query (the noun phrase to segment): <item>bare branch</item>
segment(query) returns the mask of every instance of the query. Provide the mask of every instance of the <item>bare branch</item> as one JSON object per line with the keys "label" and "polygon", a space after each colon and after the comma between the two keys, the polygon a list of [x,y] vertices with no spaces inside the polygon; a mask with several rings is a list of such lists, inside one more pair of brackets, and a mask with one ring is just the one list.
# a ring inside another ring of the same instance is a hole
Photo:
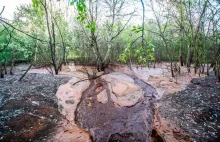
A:
{"label": "bare branch", "polygon": [[32,38],[42,42],[45,43],[49,43],[49,42],[35,37],[23,31],[16,28],[11,24],[7,22],[1,18],[0,17],[0,21],[6,24],[11,27],[17,31],[18,31]]}
{"label": "bare branch", "polygon": [[0,13],[0,17],[4,11],[5,7],[4,5]]}

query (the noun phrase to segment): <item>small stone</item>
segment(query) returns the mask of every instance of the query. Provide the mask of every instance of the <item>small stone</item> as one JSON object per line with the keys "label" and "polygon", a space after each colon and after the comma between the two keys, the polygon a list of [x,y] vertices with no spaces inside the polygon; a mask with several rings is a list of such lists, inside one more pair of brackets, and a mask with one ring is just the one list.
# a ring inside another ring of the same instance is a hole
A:
{"label": "small stone", "polygon": [[39,102],[35,101],[32,101],[32,104],[35,106],[39,106]]}
{"label": "small stone", "polygon": [[88,104],[88,107],[92,107],[92,103],[90,101]]}

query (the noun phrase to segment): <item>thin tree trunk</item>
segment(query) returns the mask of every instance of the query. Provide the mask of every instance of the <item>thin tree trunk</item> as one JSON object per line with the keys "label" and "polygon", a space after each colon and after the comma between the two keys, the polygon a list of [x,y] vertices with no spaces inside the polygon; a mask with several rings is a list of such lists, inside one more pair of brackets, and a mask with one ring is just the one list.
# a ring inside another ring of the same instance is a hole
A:
{"label": "thin tree trunk", "polygon": [[54,62],[53,63],[55,74],[58,75],[59,71],[59,66],[57,64],[56,50],[56,42],[55,35],[54,22],[52,22],[52,30],[53,44],[52,46],[53,50],[53,54]]}
{"label": "thin tree trunk", "polygon": [[191,45],[192,44],[188,45],[188,49],[186,63],[188,73],[190,73],[191,63],[190,61],[191,57]]}
{"label": "thin tree trunk", "polygon": [[173,68],[173,64],[171,60],[171,73],[172,77],[175,77],[174,74]]}
{"label": "thin tree trunk", "polygon": [[216,70],[215,73],[216,71],[216,76],[218,80],[219,83],[220,81],[220,65],[218,61],[216,61],[215,70]]}
{"label": "thin tree trunk", "polygon": [[7,68],[6,67],[7,63],[7,59],[5,57],[4,60],[4,70],[6,75],[7,73]]}
{"label": "thin tree trunk", "polygon": [[180,2],[181,7],[180,10],[180,14],[181,18],[180,21],[181,19],[180,24],[180,41],[179,56],[179,61],[181,66],[183,66],[183,55],[182,51],[183,45],[183,24],[182,26],[183,22],[183,11],[182,4],[182,0]]}
{"label": "thin tree trunk", "polygon": [[181,66],[183,66],[183,60],[182,49],[183,43],[182,42],[183,40],[181,36],[180,46],[179,51],[179,61]]}
{"label": "thin tree trunk", "polygon": [[3,74],[2,64],[0,62],[0,77],[3,78],[4,78],[4,72]]}
{"label": "thin tree trunk", "polygon": [[211,75],[209,73],[209,64],[207,62],[207,76]]}
{"label": "thin tree trunk", "polygon": [[35,50],[34,59],[34,63],[38,62],[37,61],[37,51],[38,53],[37,42],[39,41],[36,41],[35,47],[36,45]]}
{"label": "thin tree trunk", "polygon": [[14,52],[15,50],[13,46],[11,53],[11,62],[10,75],[13,75],[13,71],[14,63]]}

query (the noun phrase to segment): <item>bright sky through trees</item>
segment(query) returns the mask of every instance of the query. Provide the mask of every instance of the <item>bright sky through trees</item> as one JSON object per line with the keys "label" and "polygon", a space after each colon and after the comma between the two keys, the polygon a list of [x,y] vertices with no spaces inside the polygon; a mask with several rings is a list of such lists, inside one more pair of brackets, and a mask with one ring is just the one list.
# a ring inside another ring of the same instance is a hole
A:
{"label": "bright sky through trees", "polygon": [[13,19],[13,14],[15,11],[17,6],[21,5],[22,4],[26,4],[31,3],[31,0],[1,0],[0,3],[0,8],[1,10],[4,5],[5,7],[5,9],[3,13],[3,17],[11,20]]}

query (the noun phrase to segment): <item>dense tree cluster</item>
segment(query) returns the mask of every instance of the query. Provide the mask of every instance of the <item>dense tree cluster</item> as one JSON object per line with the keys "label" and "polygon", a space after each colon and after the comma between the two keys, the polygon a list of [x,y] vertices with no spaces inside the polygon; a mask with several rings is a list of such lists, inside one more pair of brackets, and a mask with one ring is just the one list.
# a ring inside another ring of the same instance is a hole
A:
{"label": "dense tree cluster", "polygon": [[[11,65],[11,74],[13,74],[13,67],[15,62],[29,62],[43,66],[53,68],[48,68],[51,73],[57,74],[63,65],[70,61],[77,63],[84,64],[82,63],[97,65],[97,69],[100,71],[105,69],[106,65],[118,62],[146,66],[153,62],[168,61],[171,63],[170,69],[173,77],[177,62],[181,66],[186,65],[190,73],[190,66],[194,66],[195,73],[209,73],[209,70],[212,66],[218,78],[220,81],[220,35],[219,24],[220,16],[219,12],[220,8],[220,3],[216,0],[137,0],[133,1],[123,0],[80,0],[65,2],[67,1],[33,0],[31,5],[20,5],[14,15],[14,20],[10,21],[0,16],[0,68],[2,75],[7,65]],[[3,8],[0,14],[4,12]]]}

